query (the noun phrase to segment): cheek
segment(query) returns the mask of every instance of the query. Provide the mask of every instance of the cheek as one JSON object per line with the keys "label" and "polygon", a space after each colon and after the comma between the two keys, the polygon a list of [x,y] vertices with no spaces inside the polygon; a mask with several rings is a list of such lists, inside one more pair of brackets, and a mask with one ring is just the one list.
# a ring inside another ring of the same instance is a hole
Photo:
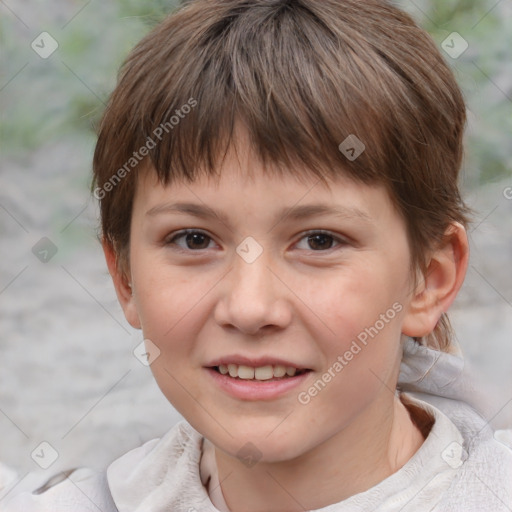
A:
{"label": "cheek", "polygon": [[357,401],[373,395],[383,382],[392,381],[400,356],[401,319],[403,308],[400,298],[396,278],[393,274],[387,275],[374,265],[372,272],[363,268],[341,275],[337,280],[331,280],[323,286],[309,287],[310,307],[317,314],[320,321],[315,321],[317,327],[313,328],[313,336],[324,355],[325,373],[325,380],[329,380],[329,394],[333,393],[333,399],[341,393],[348,406],[353,400]]}
{"label": "cheek", "polygon": [[208,284],[209,280],[187,279],[177,273],[159,272],[155,270],[156,279],[150,276],[138,290],[138,304],[144,337],[155,343],[160,351],[159,357],[155,359],[150,368],[159,387],[166,397],[180,413],[186,417],[197,415],[197,402],[202,400],[202,388],[197,386],[195,368],[198,364],[195,342],[199,337],[201,327],[206,320],[200,316],[204,311],[205,294],[213,286]]}
{"label": "cheek", "polygon": [[163,251],[146,250],[133,246],[132,251],[132,274],[135,284],[135,298],[144,334],[149,337],[153,336],[161,341],[171,342],[177,337],[173,334],[185,324],[188,316],[194,315],[194,309],[198,304],[208,287],[208,279],[206,275],[202,278],[197,275],[169,264]]}
{"label": "cheek", "polygon": [[208,313],[204,306],[208,293],[215,283],[211,275],[198,276],[197,272],[193,273],[174,268],[162,261],[145,259],[142,254],[140,259],[134,259],[133,272],[134,280],[137,284],[135,294],[136,302],[144,338],[151,340],[160,349],[160,355],[150,366],[159,385],[168,397],[178,392],[180,388],[179,383],[187,384],[191,374],[190,367],[199,364],[195,351],[195,341],[199,336],[199,332],[206,319],[202,317]]}
{"label": "cheek", "polygon": [[377,265],[375,264],[340,271],[333,279],[332,275],[314,282],[303,282],[299,289],[305,290],[306,304],[317,316],[322,332],[338,350],[347,349],[351,342],[359,336],[364,341],[366,329],[376,325],[378,331],[390,331],[398,322],[398,314],[401,308],[399,289],[397,277],[392,274],[387,274],[383,271],[379,272]]}

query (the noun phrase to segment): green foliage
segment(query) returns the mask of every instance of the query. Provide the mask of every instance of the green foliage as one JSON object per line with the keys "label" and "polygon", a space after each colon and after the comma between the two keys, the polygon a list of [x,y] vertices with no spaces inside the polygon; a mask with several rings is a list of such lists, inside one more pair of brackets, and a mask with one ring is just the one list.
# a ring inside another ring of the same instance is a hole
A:
{"label": "green foliage", "polygon": [[166,12],[175,7],[173,2],[159,2],[144,3],[127,0],[118,0],[113,2],[91,3],[65,24],[57,20],[57,8],[40,24],[59,44],[57,51],[45,60],[37,56],[30,47],[31,39],[41,32],[29,34],[13,16],[3,18],[0,27],[2,50],[0,54],[0,65],[4,71],[0,85],[0,100],[2,104],[2,117],[0,123],[0,136],[3,149],[10,153],[21,153],[32,150],[55,139],[74,135],[80,137],[87,133],[93,132],[98,123],[109,95],[115,85],[118,68],[130,50]]}
{"label": "green foliage", "polygon": [[483,183],[495,181],[512,174],[512,63],[510,51],[512,44],[512,8],[503,0],[451,0],[405,1],[398,2],[404,8],[428,31],[439,46],[453,32],[457,32],[468,42],[469,48],[456,60],[445,54],[446,59],[452,67],[465,96],[469,112],[469,123],[466,141],[466,172],[468,176],[467,183],[473,187]]}
{"label": "green foliage", "polygon": [[140,2],[140,0],[119,0],[119,7],[124,16],[135,16],[150,27],[152,27],[162,19],[173,9],[180,3],[178,0],[171,1],[167,0],[153,0],[150,2]]}

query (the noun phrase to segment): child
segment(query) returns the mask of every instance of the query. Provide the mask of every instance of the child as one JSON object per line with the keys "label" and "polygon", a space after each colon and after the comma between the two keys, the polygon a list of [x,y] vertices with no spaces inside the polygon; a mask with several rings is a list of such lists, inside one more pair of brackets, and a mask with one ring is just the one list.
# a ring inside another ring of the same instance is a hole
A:
{"label": "child", "polygon": [[94,196],[100,200],[103,246],[118,298],[129,324],[143,332],[149,364],[162,392],[185,419],[161,438],[149,442],[114,461],[103,474],[79,470],[58,484],[14,497],[6,509],[34,511],[174,511],[287,512],[310,510],[339,511],[512,511],[512,451],[494,438],[487,421],[475,410],[472,391],[454,345],[446,313],[462,285],[468,263],[467,212],[456,185],[462,158],[465,104],[453,76],[430,37],[405,14],[385,1],[367,0],[191,0],[169,17],[140,42],[126,61],[102,121],[94,159]]}

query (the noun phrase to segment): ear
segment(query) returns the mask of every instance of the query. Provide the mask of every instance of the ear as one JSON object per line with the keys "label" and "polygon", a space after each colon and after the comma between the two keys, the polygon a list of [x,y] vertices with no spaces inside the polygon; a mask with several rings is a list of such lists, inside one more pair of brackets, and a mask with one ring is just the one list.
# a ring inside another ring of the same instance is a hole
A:
{"label": "ear", "polygon": [[435,251],[431,254],[425,275],[418,283],[414,291],[402,324],[402,333],[412,337],[425,337],[433,331],[442,314],[449,309],[462,285],[466,274],[469,256],[469,246],[466,232],[463,226],[457,222],[452,222],[446,231],[443,240]]}
{"label": "ear", "polygon": [[133,328],[140,329],[141,325],[129,277],[120,264],[119,259],[111,244],[103,240],[102,245],[110,275],[111,275],[116,292],[118,300],[123,310],[126,319]]}

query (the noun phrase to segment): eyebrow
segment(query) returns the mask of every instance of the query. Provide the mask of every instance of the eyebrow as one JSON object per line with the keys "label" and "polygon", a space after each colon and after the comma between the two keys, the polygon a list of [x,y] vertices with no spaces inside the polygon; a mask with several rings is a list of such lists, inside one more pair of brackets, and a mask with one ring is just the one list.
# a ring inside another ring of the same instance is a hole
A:
{"label": "eyebrow", "polygon": [[[313,204],[294,206],[282,208],[276,215],[275,220],[276,222],[285,218],[289,218],[293,220],[302,220],[313,216],[328,215],[333,215],[339,218],[350,219],[356,218],[367,222],[371,222],[370,216],[365,212],[357,208],[349,208],[337,205],[318,204]],[[154,206],[146,212],[146,216],[154,216],[166,213],[175,213],[195,216],[204,219],[210,219],[215,218],[226,224],[230,224],[228,217],[224,212],[216,210],[206,205],[183,202],[176,202],[174,203],[166,203]]]}

